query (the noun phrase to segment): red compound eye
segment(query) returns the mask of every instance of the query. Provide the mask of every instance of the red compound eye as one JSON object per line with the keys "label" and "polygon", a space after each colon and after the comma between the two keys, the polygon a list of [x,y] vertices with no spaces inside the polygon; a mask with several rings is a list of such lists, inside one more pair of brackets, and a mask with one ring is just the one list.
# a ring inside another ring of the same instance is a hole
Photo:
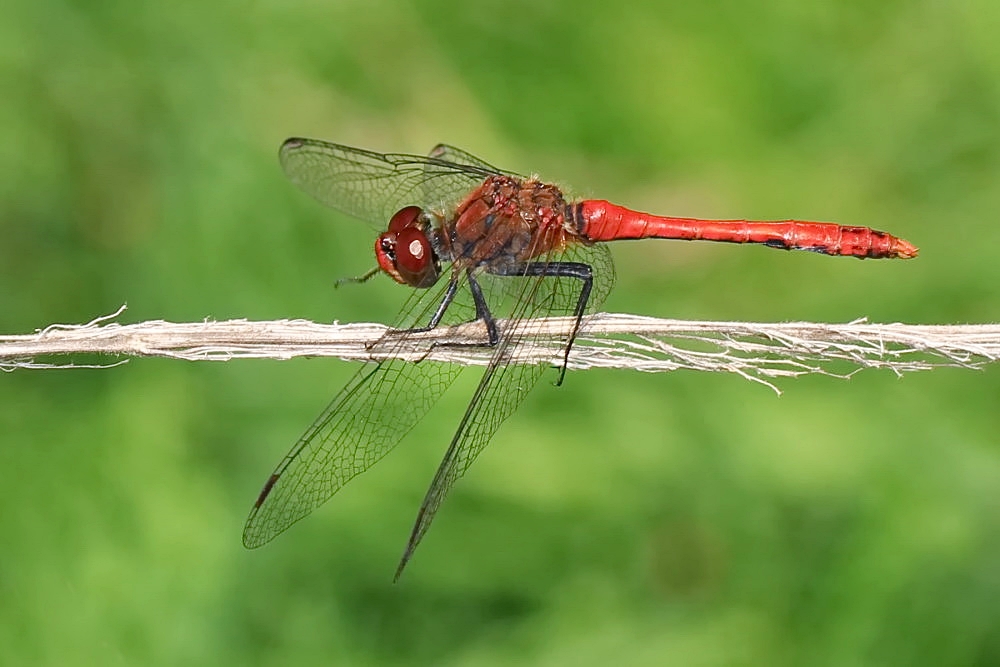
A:
{"label": "red compound eye", "polygon": [[420,288],[430,287],[436,282],[440,274],[440,267],[438,259],[425,231],[426,220],[421,220],[423,212],[419,206],[408,206],[399,210],[391,217],[387,231],[380,235],[375,248],[376,255],[380,268],[397,282]]}
{"label": "red compound eye", "polygon": [[432,253],[429,241],[426,236],[420,229],[409,228],[398,233],[396,241],[396,267],[402,273],[418,274],[423,272],[431,260]]}
{"label": "red compound eye", "polygon": [[417,206],[407,206],[396,212],[391,218],[388,227],[388,232],[399,232],[406,228],[413,226],[421,214],[423,210]]}
{"label": "red compound eye", "polygon": [[396,239],[396,256],[395,267],[400,276],[406,283],[416,287],[428,287],[436,282],[439,274],[439,268],[431,245],[426,235],[420,228],[410,227],[399,232]]}

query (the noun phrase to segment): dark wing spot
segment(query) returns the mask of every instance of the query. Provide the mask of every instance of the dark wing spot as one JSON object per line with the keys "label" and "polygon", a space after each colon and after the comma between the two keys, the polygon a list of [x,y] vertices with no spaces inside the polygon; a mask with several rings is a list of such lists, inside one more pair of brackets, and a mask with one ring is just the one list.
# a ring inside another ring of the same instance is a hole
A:
{"label": "dark wing spot", "polygon": [[270,476],[261,491],[255,503],[254,508],[256,509],[261,506],[281,475],[275,473]]}

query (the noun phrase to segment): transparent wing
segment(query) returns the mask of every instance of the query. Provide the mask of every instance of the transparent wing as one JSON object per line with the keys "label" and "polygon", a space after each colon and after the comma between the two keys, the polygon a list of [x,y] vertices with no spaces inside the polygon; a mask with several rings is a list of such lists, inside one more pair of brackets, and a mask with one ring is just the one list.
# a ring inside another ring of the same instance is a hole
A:
{"label": "transparent wing", "polygon": [[[509,324],[502,332],[502,337],[426,495],[421,506],[407,546],[396,573],[398,577],[428,529],[442,502],[456,481],[462,477],[502,423],[512,414],[544,372],[546,366],[521,362],[510,342],[535,335],[536,318],[573,314],[582,285],[578,279],[563,277],[504,277],[483,275],[480,280],[489,285],[491,311],[497,318],[507,318]],[[611,256],[605,246],[572,246],[567,251],[548,257],[546,261],[577,262],[591,265],[595,284],[585,312],[592,313],[602,305],[614,282],[614,271]]]}
{"label": "transparent wing", "polygon": [[384,154],[312,139],[292,138],[284,142],[279,152],[279,159],[286,174],[295,185],[322,203],[382,228],[394,213],[404,206],[415,205],[440,213],[447,212],[488,176],[502,172],[465,152],[449,146],[439,146],[428,156],[393,153]]}
{"label": "transparent wing", "polygon": [[[462,370],[462,366],[429,362],[415,363],[393,360],[363,366],[312,424],[275,469],[258,498],[246,522],[242,541],[249,548],[258,548],[327,501],[348,482],[388,454],[436,402]],[[493,314],[512,323],[502,331],[501,339],[422,504],[400,571],[426,532],[446,494],[484,448],[501,423],[511,415],[546,369],[544,365],[519,363],[509,346],[512,340],[533,335],[533,318],[571,314],[580,290],[579,281],[569,278],[504,277],[484,275],[479,277]],[[585,262],[594,267],[595,285],[587,310],[592,313],[604,301],[613,281],[613,267],[607,250],[602,246],[575,247],[559,256],[558,260]],[[441,299],[442,290],[414,291],[393,327],[400,330],[424,325]],[[443,324],[469,322],[477,316],[466,284],[444,316]],[[392,338],[379,345],[392,345]]]}
{"label": "transparent wing", "polygon": [[428,156],[432,158],[456,165],[460,165],[474,168],[489,173],[500,173],[515,176],[519,176],[518,174],[504,170],[498,168],[476,156],[461,149],[447,144],[442,143],[435,146],[430,152]]}
{"label": "transparent wing", "polygon": [[[243,542],[248,549],[261,546],[327,501],[349,481],[369,468],[391,451],[412,427],[423,417],[462,370],[462,366],[429,362],[411,363],[398,360],[367,363],[359,370],[306,431],[272,473],[252,509],[244,527]],[[441,299],[443,287],[435,290],[414,291],[394,326],[403,329],[425,324]],[[459,323],[474,319],[476,313],[464,285],[444,317],[444,323]],[[379,346],[400,344],[402,339],[388,336]]]}

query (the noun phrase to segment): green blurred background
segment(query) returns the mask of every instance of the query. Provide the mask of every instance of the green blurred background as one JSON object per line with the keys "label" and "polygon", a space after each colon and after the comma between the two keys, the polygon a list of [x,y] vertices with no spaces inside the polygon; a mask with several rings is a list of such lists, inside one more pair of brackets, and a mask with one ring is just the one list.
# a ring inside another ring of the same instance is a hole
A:
{"label": "green blurred background", "polygon": [[[356,367],[330,359],[202,364],[142,359],[112,370],[19,371],[0,379],[0,664],[873,665],[991,665],[1000,663],[1000,373],[948,369],[904,377],[871,371],[846,382],[822,377],[783,381],[781,397],[737,377],[612,371],[573,373],[558,390],[544,379],[454,491],[399,585],[390,580],[420,500],[471,391],[473,377],[461,380],[403,446],[308,519],[260,551],[244,551],[239,538],[246,513],[271,468]],[[950,323],[996,321],[1000,312],[1000,6],[990,0],[810,3],[798,0],[631,3],[494,1],[69,2],[13,0],[0,13],[0,333],[26,333],[51,323],[84,322],[129,303],[122,321],[291,318],[387,322],[406,295],[387,279],[334,291],[333,281],[369,269],[372,229],[319,206],[284,180],[275,153],[287,135],[312,136],[379,150],[424,152],[440,140],[459,145],[501,166],[571,184],[576,191],[657,212],[705,217],[810,218],[885,228],[918,244],[923,254],[912,262],[863,262],[755,247],[648,242],[615,246],[619,278],[607,310],[682,318]]]}

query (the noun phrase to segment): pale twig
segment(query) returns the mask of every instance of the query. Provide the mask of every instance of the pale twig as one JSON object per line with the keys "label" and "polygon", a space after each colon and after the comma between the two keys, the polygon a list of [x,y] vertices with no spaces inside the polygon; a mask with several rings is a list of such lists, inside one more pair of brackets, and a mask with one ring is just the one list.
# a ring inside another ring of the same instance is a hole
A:
{"label": "pale twig", "polygon": [[[899,374],[938,367],[979,368],[1000,358],[1000,325],[938,325],[872,324],[863,319],[843,324],[797,322],[757,323],[667,320],[629,315],[599,314],[587,317],[568,360],[570,369],[623,368],[652,372],[684,369],[731,372],[776,389],[770,380],[816,373],[845,378],[864,368],[884,368]],[[125,325],[109,322],[124,312],[124,308],[83,325],[52,325],[34,334],[0,336],[0,369],[82,367],[78,364],[39,363],[35,359],[71,355],[156,356],[196,361],[247,358],[288,359],[303,356],[330,356],[348,360],[373,360],[390,356],[417,362],[435,361],[471,365],[486,365],[494,352],[489,347],[471,345],[485,340],[484,326],[475,322],[413,334],[402,344],[374,346],[388,330],[381,324],[320,324],[303,320],[252,321],[238,320],[177,323],[150,321]],[[530,322],[530,333],[515,341],[509,355],[520,363],[560,364],[572,318],[552,318]]]}

